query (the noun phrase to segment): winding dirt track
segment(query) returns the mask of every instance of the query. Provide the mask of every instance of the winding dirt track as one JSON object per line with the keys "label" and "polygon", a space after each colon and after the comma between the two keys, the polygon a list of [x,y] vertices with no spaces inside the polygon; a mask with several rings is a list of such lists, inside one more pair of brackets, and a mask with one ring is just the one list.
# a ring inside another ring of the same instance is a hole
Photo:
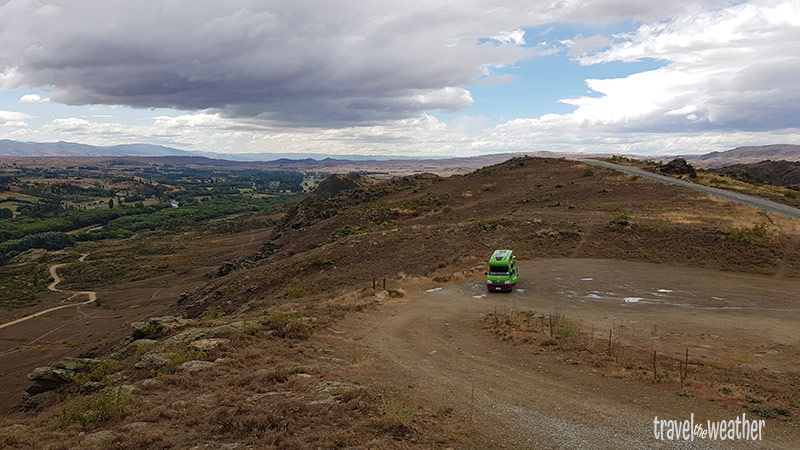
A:
{"label": "winding dirt track", "polygon": [[[0,325],[0,329],[21,323],[26,321],[61,309],[90,304],[97,300],[97,295],[95,291],[67,291],[61,290],[55,287],[62,281],[57,273],[57,269],[71,263],[63,263],[50,266],[49,271],[54,281],[46,288],[53,292],[60,292],[74,294],[66,300],[69,300],[79,295],[86,295],[89,300],[78,303],[73,303],[51,308],[28,315],[23,317]],[[89,254],[84,254],[77,260],[82,263]]]}
{"label": "winding dirt track", "polygon": [[[355,330],[351,337],[365,347],[379,368],[372,382],[394,392],[398,389],[435,409],[453,408],[477,434],[474,448],[737,448],[750,446],[754,443],[702,441],[677,445],[654,440],[653,417],[684,420],[693,412],[698,421],[732,419],[743,412],[732,405],[680,397],[662,387],[625,378],[607,377],[594,373],[591,366],[565,364],[557,354],[538,351],[538,347],[505,342],[484,330],[484,317],[494,311],[524,310],[546,312],[556,306],[569,317],[594,322],[599,328],[607,322],[625,325],[629,333],[646,333],[655,325],[688,341],[709,330],[718,337],[711,346],[725,348],[731,340],[754,336],[762,343],[798,345],[800,334],[796,327],[800,309],[792,294],[800,288],[799,280],[605,260],[520,261],[521,272],[525,275],[518,291],[508,294],[487,294],[479,278],[469,283],[413,292],[401,302],[391,303],[351,324]],[[769,420],[763,444],[771,448],[796,448],[800,433],[795,425]],[[637,304],[624,301],[634,297],[642,299]],[[602,298],[591,297],[596,291]]]}

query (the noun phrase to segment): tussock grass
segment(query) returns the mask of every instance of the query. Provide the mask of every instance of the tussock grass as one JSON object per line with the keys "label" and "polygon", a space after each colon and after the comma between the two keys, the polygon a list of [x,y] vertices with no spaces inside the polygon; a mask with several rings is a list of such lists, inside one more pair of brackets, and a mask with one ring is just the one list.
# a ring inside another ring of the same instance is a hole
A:
{"label": "tussock grass", "polygon": [[716,233],[721,239],[736,242],[753,243],[761,241],[769,236],[769,231],[765,225],[760,224],[749,227],[724,227],[716,230]]}
{"label": "tussock grass", "polygon": [[299,315],[295,313],[284,313],[280,312],[270,314],[269,318],[264,325],[275,336],[283,338],[297,339],[304,340],[309,338],[312,333],[312,327],[310,319]]}
{"label": "tussock grass", "polygon": [[394,397],[390,397],[382,399],[382,408],[385,415],[388,418],[397,425],[408,428],[414,421],[416,416],[416,414],[414,410],[405,400]]}
{"label": "tussock grass", "polygon": [[78,424],[86,427],[95,426],[103,423],[120,420],[124,416],[127,408],[130,404],[132,400],[132,394],[127,390],[120,388],[106,390],[98,394],[87,396],[72,395],[67,398],[62,413],[62,421],[65,425],[72,424]]}
{"label": "tussock grass", "polygon": [[285,298],[295,299],[304,297],[310,294],[310,292],[303,288],[300,282],[296,277],[284,288],[283,294]]}

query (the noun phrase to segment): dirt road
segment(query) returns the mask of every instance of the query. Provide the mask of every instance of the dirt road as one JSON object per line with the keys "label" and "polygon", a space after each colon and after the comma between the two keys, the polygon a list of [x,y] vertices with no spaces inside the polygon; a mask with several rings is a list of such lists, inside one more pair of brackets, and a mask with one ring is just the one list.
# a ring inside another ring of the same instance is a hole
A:
{"label": "dirt road", "polygon": [[33,309],[0,310],[0,316],[7,321],[0,329],[0,414],[18,403],[24,391],[30,384],[26,376],[33,368],[51,364],[67,356],[85,356],[104,355],[117,343],[130,333],[128,323],[166,314],[181,292],[190,291],[207,281],[206,273],[215,270],[222,261],[259,248],[264,238],[269,235],[272,229],[257,229],[211,241],[209,250],[201,249],[201,253],[190,253],[186,257],[199,262],[197,267],[187,272],[166,274],[136,281],[120,283],[90,291],[70,292],[74,295],[88,295],[89,299],[100,298],[104,301],[102,307],[86,306],[90,302],[58,304],[63,294],[57,288],[60,278],[57,272],[62,265],[54,265],[49,269],[54,280],[48,292],[40,294],[40,302],[51,307],[41,311]]}
{"label": "dirt road", "polygon": [[638,168],[589,159],[579,159],[584,163],[615,170],[629,174],[656,181],[685,187],[714,196],[746,205],[755,207],[769,212],[773,212],[797,219],[800,219],[800,209],[761,198],[723,189],[716,188],[697,184],[660,175]]}
{"label": "dirt road", "polygon": [[[97,300],[97,294],[93,291],[64,291],[55,287],[62,281],[57,273],[57,269],[71,263],[62,263],[50,266],[49,271],[54,281],[46,288],[53,292],[65,292],[73,295],[63,301],[68,301],[77,296],[82,295],[86,295],[88,300],[78,303],[71,303],[46,309],[0,325],[0,329],[15,325],[40,316],[62,309],[93,303]],[[82,263],[89,254],[83,254],[78,261]]]}
{"label": "dirt road", "polygon": [[[717,352],[758,352],[770,348],[782,348],[772,361],[753,358],[777,371],[785,358],[794,358],[800,343],[800,330],[795,326],[800,318],[800,304],[791,293],[800,292],[800,280],[699,270],[620,261],[568,259],[519,262],[524,279],[511,294],[487,294],[480,276],[470,283],[418,290],[400,302],[385,305],[379,312],[351,320],[349,337],[362,344],[380,369],[370,381],[392,391],[401,388],[408,396],[435,409],[451,408],[475,431],[477,448],[676,448],[653,438],[654,417],[684,420],[694,413],[697,421],[732,419],[744,411],[736,405],[682,397],[660,385],[596,374],[590,366],[565,364],[554,352],[540,352],[536,346],[516,345],[499,339],[484,330],[486,314],[510,309],[547,312],[557,306],[567,317],[594,323],[597,328],[624,325],[626,337],[652,338],[653,347],[666,352],[670,346],[691,346],[691,353],[700,360]],[[762,444],[772,448],[796,448],[800,432],[794,424],[769,419]],[[715,448],[708,440],[676,446],[680,448]],[[725,441],[716,448],[748,447],[746,443]]]}

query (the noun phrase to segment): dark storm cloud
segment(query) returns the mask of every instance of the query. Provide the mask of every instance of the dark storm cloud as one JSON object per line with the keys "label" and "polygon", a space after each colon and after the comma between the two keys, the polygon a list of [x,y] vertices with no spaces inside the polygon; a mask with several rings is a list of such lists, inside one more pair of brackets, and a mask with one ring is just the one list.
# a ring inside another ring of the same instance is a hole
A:
{"label": "dark storm cloud", "polygon": [[457,9],[412,7],[390,12],[380,3],[355,6],[356,2],[262,2],[230,1],[98,2],[76,1],[51,3],[11,1],[0,6],[0,70],[6,86],[40,87],[53,90],[53,101],[71,104],[116,104],[138,107],[163,107],[191,110],[212,109],[228,116],[244,116],[303,125],[368,122],[405,117],[428,110],[461,111],[473,102],[468,92],[458,86],[471,84],[485,66],[511,64],[528,55],[528,51],[517,46],[490,43],[478,44],[477,38],[502,31],[515,23],[508,12],[497,14],[482,24]]}
{"label": "dark storm cloud", "polygon": [[290,125],[330,125],[366,123],[407,117],[431,110],[458,111],[470,106],[472,98],[465,89],[490,68],[514,63],[532,54],[517,44],[484,39],[554,20],[613,20],[621,17],[660,18],[670,12],[668,6],[614,1],[585,2],[571,1],[502,3],[488,2],[436,2],[228,1],[39,1],[9,0],[0,3],[0,87],[31,87],[51,90],[53,101],[71,104],[109,104],[147,108],[158,107],[219,112],[224,116],[257,118]]}

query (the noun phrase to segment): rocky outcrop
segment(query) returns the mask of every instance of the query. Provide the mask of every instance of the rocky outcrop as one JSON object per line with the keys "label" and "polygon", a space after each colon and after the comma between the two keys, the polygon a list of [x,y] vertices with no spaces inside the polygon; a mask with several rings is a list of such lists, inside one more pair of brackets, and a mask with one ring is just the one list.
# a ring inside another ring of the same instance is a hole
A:
{"label": "rocky outcrop", "polygon": [[36,368],[26,376],[33,384],[26,389],[26,393],[23,398],[23,404],[25,407],[32,408],[37,406],[52,395],[52,393],[62,387],[73,383],[74,378],[80,373],[90,372],[102,362],[92,358],[79,358],[69,357],[61,360],[50,366]]}
{"label": "rocky outcrop", "polygon": [[312,193],[325,198],[331,198],[336,196],[345,191],[367,186],[374,184],[375,181],[365,176],[355,173],[351,173],[346,175],[334,174],[322,181]]}
{"label": "rocky outcrop", "polygon": [[134,339],[152,339],[161,337],[173,331],[189,325],[192,321],[181,317],[171,316],[164,316],[151,318],[145,321],[131,323],[132,335]]}
{"label": "rocky outcrop", "polygon": [[685,159],[677,158],[672,161],[668,163],[663,165],[659,165],[655,170],[663,174],[676,175],[688,175],[693,178],[696,177],[696,171]]}
{"label": "rocky outcrop", "polygon": [[162,346],[169,347],[178,344],[185,344],[203,339],[218,338],[223,337],[231,333],[244,332],[249,329],[257,329],[260,325],[254,322],[239,321],[211,328],[196,328],[183,331],[163,341]]}
{"label": "rocky outcrop", "polygon": [[54,368],[55,367],[38,367],[28,374],[27,378],[35,384],[26,389],[26,393],[33,395],[48,391],[55,390],[64,385],[71,383],[77,372],[71,370]]}

